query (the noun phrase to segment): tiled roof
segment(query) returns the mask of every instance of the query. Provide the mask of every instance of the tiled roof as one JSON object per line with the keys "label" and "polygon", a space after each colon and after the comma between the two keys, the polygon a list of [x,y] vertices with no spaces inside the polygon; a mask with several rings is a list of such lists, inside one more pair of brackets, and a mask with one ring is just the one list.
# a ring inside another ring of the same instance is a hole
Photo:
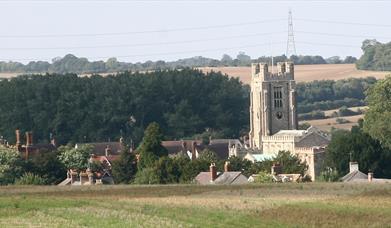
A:
{"label": "tiled roof", "polygon": [[330,142],[331,141],[322,135],[316,132],[310,132],[297,141],[295,144],[296,147],[322,147],[327,146]]}
{"label": "tiled roof", "polygon": [[368,176],[367,175],[363,173],[358,170],[356,170],[354,171],[349,173],[343,177],[342,176],[341,181],[345,182],[349,182],[361,180],[368,180]]}
{"label": "tiled roof", "polygon": [[97,156],[105,155],[105,150],[108,145],[111,150],[111,155],[119,155],[123,149],[123,145],[119,142],[92,142],[94,143],[89,143],[77,144],[78,146],[87,145],[92,145],[93,147],[93,148],[92,154],[99,155]]}
{"label": "tiled roof", "polygon": [[162,146],[166,148],[169,154],[175,154],[181,152],[193,151],[192,150],[193,144],[198,145],[202,143],[200,140],[179,140],[177,141],[162,141]]}
{"label": "tiled roof", "polygon": [[247,178],[240,172],[219,172],[217,173],[217,177],[212,183],[211,179],[211,175],[210,172],[201,172],[196,176],[195,181],[199,184],[203,185],[210,184],[246,184],[248,183]]}

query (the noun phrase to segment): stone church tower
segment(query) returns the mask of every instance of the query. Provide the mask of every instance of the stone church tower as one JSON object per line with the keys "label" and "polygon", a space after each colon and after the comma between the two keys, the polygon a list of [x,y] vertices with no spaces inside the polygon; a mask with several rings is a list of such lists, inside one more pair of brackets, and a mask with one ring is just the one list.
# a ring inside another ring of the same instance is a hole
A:
{"label": "stone church tower", "polygon": [[269,72],[267,63],[252,63],[252,72],[250,102],[250,133],[249,137],[250,141],[250,147],[256,149],[254,148],[262,149],[262,136],[269,136],[274,134],[281,130],[293,130],[297,129],[298,123],[297,124],[296,102],[294,74],[294,65],[290,62],[283,63],[277,63],[277,73]]}

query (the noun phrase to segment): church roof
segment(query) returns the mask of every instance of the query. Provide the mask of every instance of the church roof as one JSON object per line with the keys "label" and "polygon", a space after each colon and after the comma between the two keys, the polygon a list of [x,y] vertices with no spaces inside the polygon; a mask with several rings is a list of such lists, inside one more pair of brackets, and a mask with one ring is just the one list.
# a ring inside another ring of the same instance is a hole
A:
{"label": "church roof", "polygon": [[252,157],[254,161],[259,162],[265,161],[266,160],[270,160],[274,159],[276,155],[274,154],[250,154],[250,153],[247,155]]}
{"label": "church roof", "polygon": [[304,130],[280,130],[280,131],[273,135],[274,136],[291,136],[300,137],[304,135],[308,131]]}

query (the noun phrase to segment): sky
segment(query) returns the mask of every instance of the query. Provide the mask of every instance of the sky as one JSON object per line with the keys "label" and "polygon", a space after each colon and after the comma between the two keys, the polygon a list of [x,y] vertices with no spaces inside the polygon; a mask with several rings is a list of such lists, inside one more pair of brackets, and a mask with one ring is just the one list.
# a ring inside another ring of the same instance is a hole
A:
{"label": "sky", "polygon": [[292,13],[296,55],[320,55],[325,57],[338,56],[344,57],[349,55],[359,57],[362,53],[360,47],[364,39],[376,39],[382,42],[389,42],[391,38],[391,23],[389,19],[389,13],[391,9],[391,1],[339,1],[335,0],[323,1],[291,1],[221,0],[209,1],[203,0],[183,1],[161,0],[156,1],[144,0],[135,1],[127,0],[118,1],[88,0],[24,0],[0,0],[0,61],[16,61],[24,63],[35,60],[51,61],[54,57],[60,57],[69,53],[92,60],[106,60],[112,56],[121,61],[132,62],[143,62],[149,60],[160,60],[169,61],[196,56],[202,56],[220,59],[224,53],[234,57],[241,51],[253,57],[277,55],[285,54],[287,48],[288,30],[288,13],[291,8]]}

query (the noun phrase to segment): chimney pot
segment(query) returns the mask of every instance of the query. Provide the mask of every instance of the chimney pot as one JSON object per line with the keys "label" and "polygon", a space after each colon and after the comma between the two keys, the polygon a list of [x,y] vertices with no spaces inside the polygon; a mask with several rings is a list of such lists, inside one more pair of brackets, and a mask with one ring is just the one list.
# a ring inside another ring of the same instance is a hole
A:
{"label": "chimney pot", "polygon": [[105,149],[105,155],[106,157],[111,155],[111,150],[109,145],[107,145]]}
{"label": "chimney pot", "polygon": [[215,165],[215,163],[211,163],[210,168],[211,181],[213,182],[217,177],[217,169]]}
{"label": "chimney pot", "polygon": [[30,146],[33,145],[33,133],[31,132],[26,132],[26,146]]}
{"label": "chimney pot", "polygon": [[21,144],[20,139],[20,130],[18,129],[17,128],[15,132],[16,136],[16,146],[19,146]]}
{"label": "chimney pot", "polygon": [[359,171],[359,164],[356,162],[349,162],[350,173],[354,172],[355,171]]}
{"label": "chimney pot", "polygon": [[226,161],[224,165],[224,172],[229,172],[229,167],[230,169],[229,165],[230,167],[230,162],[228,161]]}

